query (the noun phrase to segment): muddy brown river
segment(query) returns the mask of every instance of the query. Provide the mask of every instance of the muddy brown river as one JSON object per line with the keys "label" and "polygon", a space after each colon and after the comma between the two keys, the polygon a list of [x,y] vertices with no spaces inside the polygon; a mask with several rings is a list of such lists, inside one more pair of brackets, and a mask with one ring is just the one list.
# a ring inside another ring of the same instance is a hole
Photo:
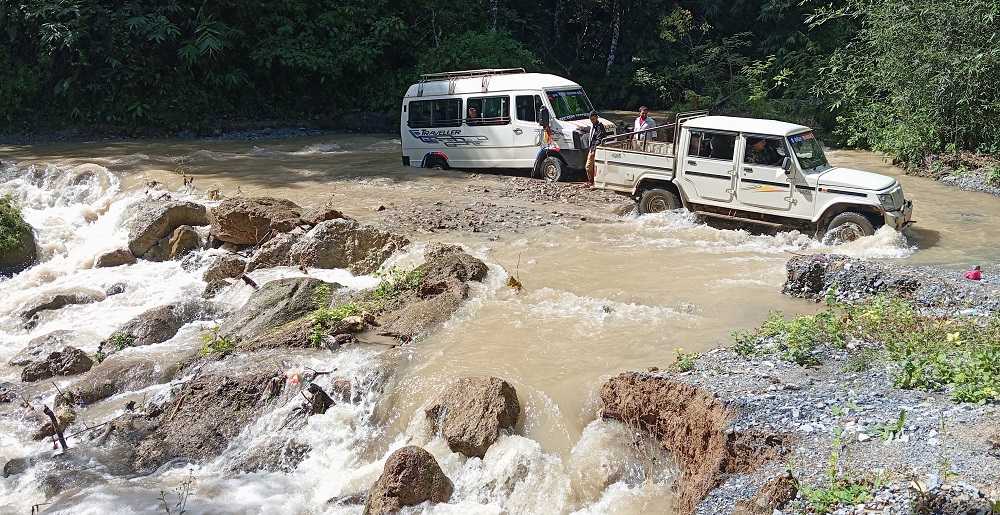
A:
{"label": "muddy brown river", "polygon": [[[515,230],[461,231],[404,225],[395,228],[415,242],[414,251],[395,257],[392,264],[403,267],[418,265],[424,242],[459,243],[490,266],[489,279],[474,288],[467,304],[443,327],[417,342],[376,358],[373,351],[359,350],[334,359],[343,370],[362,370],[379,360],[391,361],[394,371],[389,387],[362,408],[335,413],[308,428],[316,450],[293,474],[231,474],[225,466],[237,449],[213,463],[132,480],[108,476],[102,482],[55,495],[49,513],[157,513],[159,490],[180,485],[190,474],[198,478],[188,513],[362,513],[357,505],[329,503],[330,499],[361,492],[377,477],[388,451],[409,442],[426,445],[457,485],[451,504],[426,508],[425,513],[659,513],[670,499],[671,470],[648,470],[617,441],[619,429],[597,419],[598,392],[604,380],[623,371],[670,366],[676,349],[701,352],[728,343],[731,331],[757,327],[771,309],[790,315],[815,312],[817,305],[781,295],[785,262],[794,253],[833,252],[909,265],[962,270],[979,263],[988,275],[1000,266],[1000,197],[956,190],[927,179],[907,176],[872,153],[838,150],[828,152],[831,163],[895,176],[914,205],[915,226],[898,233],[884,228],[874,236],[831,249],[796,231],[772,235],[705,226],[689,213],[675,212],[640,217],[612,215],[616,203],[591,194],[565,201],[501,195],[521,173],[473,173],[457,170],[427,170],[401,166],[398,139],[385,135],[330,135],[318,137],[247,141],[125,141],[0,147],[5,174],[0,193],[11,193],[25,205],[25,216],[38,233],[43,263],[13,278],[0,280],[0,363],[5,363],[35,337],[67,327],[78,332],[77,346],[89,353],[122,322],[167,300],[200,295],[200,274],[162,263],[141,263],[120,269],[92,269],[93,258],[122,244],[115,220],[127,202],[163,191],[204,201],[211,190],[227,195],[286,197],[305,207],[330,204],[357,220],[391,229],[401,213],[433,213],[435,202],[447,209],[466,205],[499,218],[531,215],[552,223],[512,224]],[[507,437],[483,460],[460,458],[426,433],[421,410],[455,377],[493,374],[514,384],[523,407],[519,436]],[[67,307],[29,331],[16,320],[16,310],[41,293],[76,288],[99,288],[116,281],[140,283],[139,294],[111,305]],[[23,513],[46,498],[37,477],[27,473],[0,485],[0,511]],[[30,441],[31,425],[8,417],[0,421],[0,459],[35,453],[50,443]],[[165,362],[199,343],[199,328],[191,326],[160,348],[142,350]],[[123,398],[83,416],[94,424],[115,414]],[[372,278],[352,278],[341,270],[329,278],[365,286]],[[18,382],[21,368],[1,365],[3,380]],[[525,290],[518,292],[506,286],[507,273],[516,273]],[[245,301],[250,292],[240,290],[223,298],[235,306]],[[274,421],[263,420],[246,438],[274,429]],[[295,271],[266,272],[258,281]],[[335,478],[323,477],[327,470],[344,471]],[[194,189],[184,188],[184,178],[193,178]],[[164,394],[165,389],[152,389],[142,395]]]}

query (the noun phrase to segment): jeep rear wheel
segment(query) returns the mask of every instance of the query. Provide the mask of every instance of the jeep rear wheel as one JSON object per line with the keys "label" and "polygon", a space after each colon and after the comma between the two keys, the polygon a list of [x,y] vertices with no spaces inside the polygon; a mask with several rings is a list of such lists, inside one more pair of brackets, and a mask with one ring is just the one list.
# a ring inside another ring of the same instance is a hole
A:
{"label": "jeep rear wheel", "polygon": [[639,212],[642,214],[657,213],[667,211],[675,210],[683,206],[677,194],[669,190],[658,188],[652,188],[644,192],[641,197],[639,203]]}
{"label": "jeep rear wheel", "polygon": [[823,238],[824,244],[838,245],[842,243],[851,242],[866,236],[870,236],[874,234],[875,230],[875,226],[869,218],[863,214],[855,212],[848,212],[837,214],[830,222]]}

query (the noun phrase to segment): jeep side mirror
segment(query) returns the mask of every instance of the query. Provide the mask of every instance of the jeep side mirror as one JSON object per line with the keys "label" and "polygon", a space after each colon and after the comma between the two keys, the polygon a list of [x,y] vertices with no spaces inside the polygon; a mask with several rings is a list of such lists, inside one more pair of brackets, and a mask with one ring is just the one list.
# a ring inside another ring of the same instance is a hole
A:
{"label": "jeep side mirror", "polygon": [[781,163],[781,167],[784,171],[786,175],[790,175],[791,173],[791,165],[792,163],[790,157],[785,156],[787,157],[784,157]]}
{"label": "jeep side mirror", "polygon": [[538,114],[539,125],[543,127],[548,127],[550,123],[550,115],[548,109],[545,107],[540,107]]}

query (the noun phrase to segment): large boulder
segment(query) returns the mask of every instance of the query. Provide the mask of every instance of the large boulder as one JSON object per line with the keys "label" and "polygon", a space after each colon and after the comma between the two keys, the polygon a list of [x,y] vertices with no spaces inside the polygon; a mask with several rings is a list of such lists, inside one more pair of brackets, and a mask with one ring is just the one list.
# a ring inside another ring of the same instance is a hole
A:
{"label": "large boulder", "polygon": [[256,338],[267,334],[314,311],[319,307],[316,302],[316,289],[323,285],[329,285],[331,289],[341,289],[341,285],[327,283],[318,279],[308,277],[304,278],[286,278],[268,282],[261,286],[242,307],[223,321],[221,333],[240,342],[249,342]]}
{"label": "large boulder", "polygon": [[207,363],[196,377],[179,388],[163,407],[162,414],[154,425],[154,429],[143,428],[144,436],[137,439],[132,465],[136,472],[148,472],[173,459],[207,460],[217,457],[244,428],[259,418],[268,407],[273,396],[279,393],[285,381],[281,364],[282,355],[263,357],[258,354],[218,362]]}
{"label": "large boulder", "polygon": [[32,339],[25,348],[9,360],[8,364],[14,366],[24,366],[33,361],[37,361],[50,354],[64,348],[71,342],[75,335],[74,331],[66,330],[57,330]]}
{"label": "large boulder", "polygon": [[443,503],[449,500],[454,490],[454,485],[441,469],[434,457],[424,449],[414,446],[406,446],[392,453],[386,462],[382,474],[373,486],[366,501],[364,515],[381,515],[397,513],[404,507],[417,505],[429,500],[435,503]]}
{"label": "large boulder", "polygon": [[488,274],[488,268],[481,260],[466,253],[460,246],[443,244],[436,242],[430,242],[424,252],[425,263],[418,268],[424,275],[424,281],[435,281],[456,280],[460,282],[481,281]]}
{"label": "large boulder", "polygon": [[208,225],[209,221],[206,206],[190,201],[158,200],[145,200],[130,205],[122,218],[122,224],[128,232],[128,247],[134,256],[142,257],[156,245],[160,240],[170,236],[174,230],[183,225],[196,226]]}
{"label": "large boulder", "polygon": [[302,215],[301,219],[304,224],[311,225],[316,225],[324,221],[336,219],[351,219],[340,211],[330,206],[322,206],[307,209]]}
{"label": "large boulder", "polygon": [[290,253],[292,263],[311,268],[346,268],[356,275],[373,273],[389,256],[409,243],[407,239],[400,235],[381,231],[374,227],[363,225],[354,220],[336,219],[321,222],[293,244]]}
{"label": "large boulder", "polygon": [[172,231],[168,237],[162,238],[148,251],[141,257],[145,260],[159,262],[170,260],[175,260],[181,257],[186,253],[199,247],[201,243],[199,234],[194,228],[188,225],[181,225]]}
{"label": "large boulder", "polygon": [[289,232],[301,222],[300,217],[302,209],[292,201],[269,197],[236,197],[225,200],[212,210],[212,222],[211,235],[221,241],[243,245],[257,244],[269,237],[272,232]]}
{"label": "large boulder", "polygon": [[34,361],[28,364],[22,371],[22,382],[32,382],[60,375],[74,375],[89,371],[94,364],[93,359],[82,350],[69,346],[60,351],[50,353],[44,360]]}
{"label": "large boulder", "polygon": [[257,269],[268,268],[279,266],[292,266],[291,251],[294,244],[299,239],[301,235],[286,233],[281,233],[268,240],[258,247],[248,262],[245,268],[247,273]]}
{"label": "large boulder", "polygon": [[99,350],[108,355],[128,347],[135,347],[155,344],[166,341],[173,337],[182,326],[201,317],[211,314],[212,310],[207,306],[192,302],[163,305],[146,311],[127,322],[111,334],[100,346]]}
{"label": "large boulder", "polygon": [[95,259],[94,267],[97,268],[114,267],[129,264],[134,264],[137,260],[136,258],[130,250],[122,248],[103,253]]}
{"label": "large boulder", "polygon": [[428,332],[451,317],[468,296],[468,280],[480,281],[486,276],[488,268],[482,261],[466,253],[458,246],[430,243],[425,251],[425,263],[417,267],[414,272],[423,278],[415,289],[405,291],[387,303],[377,321],[381,333],[395,336],[405,341]]}
{"label": "large boulder", "polygon": [[472,377],[461,379],[445,388],[436,404],[424,411],[434,426],[447,441],[452,451],[459,452],[470,457],[483,457],[488,449],[499,437],[502,433],[512,433],[520,415],[520,407],[514,387],[504,380],[494,377]]}
{"label": "large boulder", "polygon": [[31,266],[36,261],[37,249],[34,234],[31,227],[24,220],[21,214],[20,207],[13,203],[11,197],[0,197],[0,276],[8,276],[19,272]]}
{"label": "large boulder", "polygon": [[17,313],[24,319],[31,319],[37,314],[43,311],[56,310],[68,305],[79,304],[86,304],[103,301],[106,297],[105,293],[98,290],[79,287],[75,290],[52,293],[45,293],[34,296],[23,303]]}
{"label": "large boulder", "polygon": [[204,272],[203,279],[206,283],[210,283],[224,279],[240,277],[244,272],[246,265],[246,260],[237,255],[229,253],[225,253],[215,257]]}
{"label": "large boulder", "polygon": [[67,396],[66,402],[91,404],[126,391],[137,391],[152,385],[165,383],[175,378],[179,369],[178,365],[163,366],[151,359],[119,354],[107,358],[64,390]]}

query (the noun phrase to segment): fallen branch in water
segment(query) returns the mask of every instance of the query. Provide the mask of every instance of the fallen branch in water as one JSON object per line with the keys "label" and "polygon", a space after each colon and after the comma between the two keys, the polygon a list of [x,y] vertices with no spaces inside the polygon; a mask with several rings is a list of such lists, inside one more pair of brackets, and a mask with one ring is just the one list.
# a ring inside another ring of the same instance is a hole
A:
{"label": "fallen branch in water", "polygon": [[59,425],[56,417],[53,411],[45,404],[43,411],[50,419],[59,442],[61,447],[64,452],[68,450],[68,447],[64,438],[63,433]]}

